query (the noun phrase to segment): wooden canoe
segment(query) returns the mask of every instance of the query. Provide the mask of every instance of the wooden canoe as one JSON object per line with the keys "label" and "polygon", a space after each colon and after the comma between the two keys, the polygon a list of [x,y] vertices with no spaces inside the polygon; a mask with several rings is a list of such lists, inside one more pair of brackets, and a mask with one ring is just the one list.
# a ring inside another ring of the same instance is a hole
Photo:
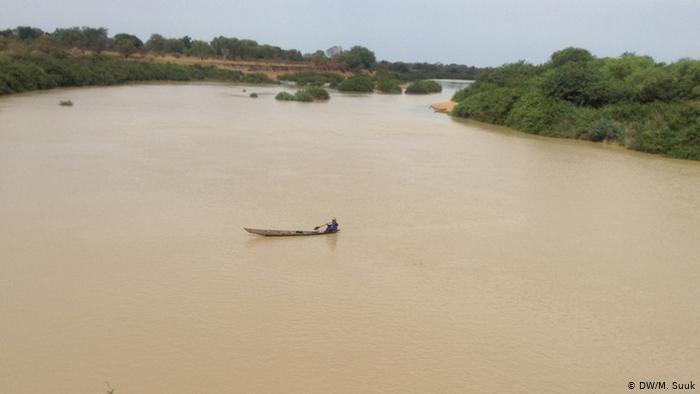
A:
{"label": "wooden canoe", "polygon": [[314,231],[292,230],[272,230],[260,229],[244,228],[244,230],[250,233],[265,236],[303,236],[316,235],[333,234],[331,233],[326,233],[322,231]]}

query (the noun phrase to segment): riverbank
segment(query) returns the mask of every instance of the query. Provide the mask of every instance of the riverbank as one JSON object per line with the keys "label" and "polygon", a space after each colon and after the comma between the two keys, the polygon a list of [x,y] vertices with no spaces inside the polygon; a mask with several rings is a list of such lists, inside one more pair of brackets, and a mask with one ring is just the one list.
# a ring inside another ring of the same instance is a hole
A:
{"label": "riverbank", "polygon": [[256,84],[274,84],[276,80],[263,73],[251,72],[220,68],[213,65],[199,64],[188,65],[165,62],[144,62],[103,55],[70,56],[62,55],[30,55],[14,58],[0,57],[0,95],[4,95],[28,91],[49,89],[59,87],[104,86],[143,81],[209,81],[242,82]]}
{"label": "riverbank", "polygon": [[684,159],[700,160],[700,61],[685,59],[672,64],[657,63],[649,57],[627,54],[614,58],[597,58],[581,48],[568,48],[554,53],[549,62],[539,65],[520,63],[508,64],[480,74],[474,83],[456,93],[451,100],[459,103],[452,109],[451,115],[509,127],[527,133],[553,137],[617,143],[634,150]]}
{"label": "riverbank", "polygon": [[448,101],[446,102],[441,102],[432,104],[431,107],[435,112],[444,113],[450,113],[454,108],[457,104],[457,102],[452,101]]}
{"label": "riverbank", "polygon": [[[298,62],[275,60],[274,59],[257,61],[251,60],[237,60],[210,58],[203,58],[184,56],[160,55],[147,54],[137,54],[130,57],[131,60],[152,63],[169,63],[192,66],[193,65],[212,66],[224,69],[240,71],[246,73],[262,73],[272,79],[276,79],[280,75],[306,72],[321,73],[333,72],[345,75],[351,75],[338,64],[333,63],[329,63],[325,65],[318,65],[311,62]],[[115,52],[106,52],[105,54],[110,56],[119,57],[120,55]]]}

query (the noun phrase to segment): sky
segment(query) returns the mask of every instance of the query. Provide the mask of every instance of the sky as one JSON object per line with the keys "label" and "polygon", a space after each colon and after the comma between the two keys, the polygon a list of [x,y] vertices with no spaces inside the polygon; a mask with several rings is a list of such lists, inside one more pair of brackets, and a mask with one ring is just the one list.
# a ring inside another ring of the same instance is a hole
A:
{"label": "sky", "polygon": [[302,0],[296,1],[262,0],[63,0],[59,1],[25,0],[0,0],[0,30],[28,24],[50,32],[57,27],[88,26],[108,28],[110,36],[122,32],[135,34],[145,41],[153,32],[169,37],[189,36],[195,39],[209,40],[219,35],[250,39],[288,49],[294,48],[306,53],[340,44],[344,49],[358,44],[370,48],[381,60],[455,63],[482,66],[494,66],[522,60],[537,64],[547,61],[552,52],[570,46],[584,47],[599,57],[614,56],[627,52],[653,56],[657,61],[671,62],[685,57],[700,58],[700,0],[435,0],[427,1],[405,0],[344,0],[340,1]]}

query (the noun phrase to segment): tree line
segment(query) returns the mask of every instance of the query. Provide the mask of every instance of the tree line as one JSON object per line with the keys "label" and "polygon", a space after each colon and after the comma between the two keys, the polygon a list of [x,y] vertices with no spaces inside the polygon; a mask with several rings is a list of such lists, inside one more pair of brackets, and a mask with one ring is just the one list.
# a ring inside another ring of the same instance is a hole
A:
{"label": "tree line", "polygon": [[618,57],[598,58],[582,48],[567,48],[553,54],[547,63],[535,65],[521,61],[478,73],[474,83],[454,95],[453,100],[459,102],[452,115],[508,126],[525,132],[550,136],[620,143],[634,150],[668,155],[673,157],[700,160],[700,61],[685,59],[669,64],[656,62],[650,57],[626,53]]}
{"label": "tree line", "polygon": [[406,81],[435,78],[462,79],[473,79],[481,69],[471,66],[452,64],[447,65],[439,64],[377,61],[374,51],[362,46],[354,46],[330,57],[322,50],[304,54],[295,49],[283,49],[277,46],[260,44],[253,40],[219,36],[210,41],[198,40],[189,37],[169,38],[155,32],[145,42],[135,35],[124,33],[119,33],[110,38],[107,28],[99,27],[80,27],[58,28],[51,32],[45,32],[38,28],[27,26],[19,26],[13,29],[0,30],[0,50],[37,50],[47,52],[63,51],[73,49],[98,53],[105,51],[113,51],[127,57],[137,54],[147,54],[197,57],[201,59],[214,58],[233,60],[269,60],[299,62],[307,62],[314,65],[353,72],[362,70],[392,74],[397,80]]}

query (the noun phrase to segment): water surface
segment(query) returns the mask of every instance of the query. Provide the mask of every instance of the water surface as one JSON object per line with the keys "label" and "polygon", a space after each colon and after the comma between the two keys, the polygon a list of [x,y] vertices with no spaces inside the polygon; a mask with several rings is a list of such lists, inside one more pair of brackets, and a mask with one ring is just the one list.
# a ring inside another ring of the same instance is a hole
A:
{"label": "water surface", "polygon": [[[431,96],[349,95],[334,93],[329,103],[279,103],[272,98],[282,88],[204,84],[173,84],[55,90],[0,98],[0,393],[100,393],[108,380],[117,393],[344,392],[625,392],[629,380],[700,380],[700,264],[700,164],[635,153],[588,143],[539,138],[432,113],[429,104],[448,99],[451,92]],[[306,229],[336,215],[343,232],[323,237],[268,239],[246,234],[241,227]],[[72,99],[75,107],[58,107],[60,99]]]}

